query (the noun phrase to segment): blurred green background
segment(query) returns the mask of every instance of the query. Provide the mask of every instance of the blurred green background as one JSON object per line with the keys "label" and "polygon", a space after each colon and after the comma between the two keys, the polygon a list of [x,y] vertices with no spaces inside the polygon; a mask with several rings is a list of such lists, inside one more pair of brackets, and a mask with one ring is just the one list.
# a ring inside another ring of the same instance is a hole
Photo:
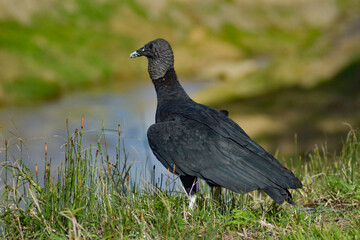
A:
{"label": "blurred green background", "polygon": [[159,37],[165,38],[172,44],[175,55],[175,66],[180,79],[195,81],[211,81],[194,97],[197,101],[230,110],[230,116],[235,120],[254,138],[271,150],[291,153],[295,151],[306,152],[317,143],[327,142],[329,148],[337,149],[349,128],[348,124],[357,128],[360,124],[360,0],[299,0],[285,1],[277,0],[199,1],[177,0],[173,1],[157,0],[148,1],[142,0],[1,0],[0,5],[0,105],[5,106],[46,100],[60,97],[68,92],[88,88],[124,87],[148,80],[145,58],[140,62],[129,61],[129,53],[149,41]]}

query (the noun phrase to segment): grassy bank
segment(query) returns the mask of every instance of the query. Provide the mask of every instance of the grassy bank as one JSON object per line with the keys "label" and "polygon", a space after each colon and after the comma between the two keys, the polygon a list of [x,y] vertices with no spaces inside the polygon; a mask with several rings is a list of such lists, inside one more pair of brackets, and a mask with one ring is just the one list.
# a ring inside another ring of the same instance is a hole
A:
{"label": "grassy bank", "polygon": [[[124,153],[120,129],[116,156],[106,156],[103,139],[99,138],[98,146],[84,149],[82,145],[83,139],[83,126],[73,134],[69,134],[66,145],[64,162],[56,169],[52,166],[45,146],[45,175],[39,175],[37,171],[32,172],[18,159],[14,163],[7,151],[7,142],[4,146],[5,155],[1,167],[7,175],[2,188],[0,216],[0,237],[6,239],[117,239],[121,238],[134,239],[195,239],[199,238],[212,239],[254,238],[263,239],[283,238],[290,239],[353,239],[360,234],[359,226],[360,206],[360,133],[354,130],[350,131],[341,152],[334,154],[322,148],[315,147],[314,151],[308,156],[298,156],[284,161],[304,183],[304,188],[293,192],[296,207],[285,204],[277,206],[264,194],[257,192],[244,195],[224,191],[218,203],[210,197],[209,190],[206,186],[197,200],[195,210],[187,211],[188,201],[181,190],[173,189],[173,176],[161,182],[145,176],[138,176],[134,179],[129,173],[131,162]],[[165,185],[168,191],[163,190]]]}
{"label": "grassy bank", "polygon": [[296,84],[303,86],[313,86],[325,79],[330,78],[359,53],[359,40],[360,32],[358,16],[360,5],[351,0],[323,1],[298,0],[290,2],[266,1],[229,1],[225,3],[214,1],[189,2],[185,1],[157,1],[151,2],[131,0],[120,1],[112,0],[93,1],[77,0],[53,0],[49,1],[35,0],[28,4],[19,4],[13,0],[5,0],[0,3],[0,104],[19,102],[44,100],[57,97],[65,92],[80,88],[125,82],[131,79],[147,79],[146,68],[129,62],[128,54],[150,40],[160,37],[168,39],[174,48],[177,70],[181,77],[221,80],[216,87],[217,93],[212,95],[210,100],[220,100],[258,93]]}

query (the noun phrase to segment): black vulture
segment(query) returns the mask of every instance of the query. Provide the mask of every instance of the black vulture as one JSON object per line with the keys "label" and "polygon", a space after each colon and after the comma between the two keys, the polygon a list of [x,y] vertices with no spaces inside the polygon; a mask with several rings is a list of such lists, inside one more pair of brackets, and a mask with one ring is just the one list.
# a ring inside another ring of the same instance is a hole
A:
{"label": "black vulture", "polygon": [[149,144],[154,154],[161,163],[168,169],[175,172],[179,176],[190,199],[190,207],[195,200],[197,189],[197,178],[203,179],[213,188],[218,186],[226,188],[235,192],[245,193],[255,190],[262,190],[272,198],[276,203],[282,204],[285,200],[293,205],[292,197],[288,189],[302,188],[302,183],[290,170],[286,168],[275,158],[249,137],[240,126],[227,116],[227,111],[219,111],[211,107],[194,102],[188,95],[178,81],[174,68],[174,58],[172,49],[169,43],[163,39],[157,39],[148,43],[143,47],[131,53],[130,58],[145,56],[148,60],[148,71],[155,88],[157,96],[157,105],[155,123],[148,128],[147,135]]}

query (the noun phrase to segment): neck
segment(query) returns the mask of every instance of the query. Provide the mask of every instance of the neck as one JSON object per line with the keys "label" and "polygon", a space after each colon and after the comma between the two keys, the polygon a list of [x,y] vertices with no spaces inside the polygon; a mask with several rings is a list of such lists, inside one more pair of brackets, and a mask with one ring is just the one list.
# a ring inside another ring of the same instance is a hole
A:
{"label": "neck", "polygon": [[156,79],[152,79],[157,94],[158,104],[160,104],[160,101],[164,101],[175,100],[177,101],[182,100],[186,101],[191,99],[189,97],[183,88],[180,84],[177,78],[174,68],[170,68],[165,74],[164,77],[163,77]]}

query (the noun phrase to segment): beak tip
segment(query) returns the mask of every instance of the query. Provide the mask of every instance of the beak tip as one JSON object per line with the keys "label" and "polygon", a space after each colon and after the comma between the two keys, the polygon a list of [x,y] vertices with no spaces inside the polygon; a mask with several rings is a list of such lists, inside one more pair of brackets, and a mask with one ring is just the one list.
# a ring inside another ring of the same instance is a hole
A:
{"label": "beak tip", "polygon": [[139,55],[137,51],[135,51],[130,54],[130,59],[132,59],[138,57]]}

